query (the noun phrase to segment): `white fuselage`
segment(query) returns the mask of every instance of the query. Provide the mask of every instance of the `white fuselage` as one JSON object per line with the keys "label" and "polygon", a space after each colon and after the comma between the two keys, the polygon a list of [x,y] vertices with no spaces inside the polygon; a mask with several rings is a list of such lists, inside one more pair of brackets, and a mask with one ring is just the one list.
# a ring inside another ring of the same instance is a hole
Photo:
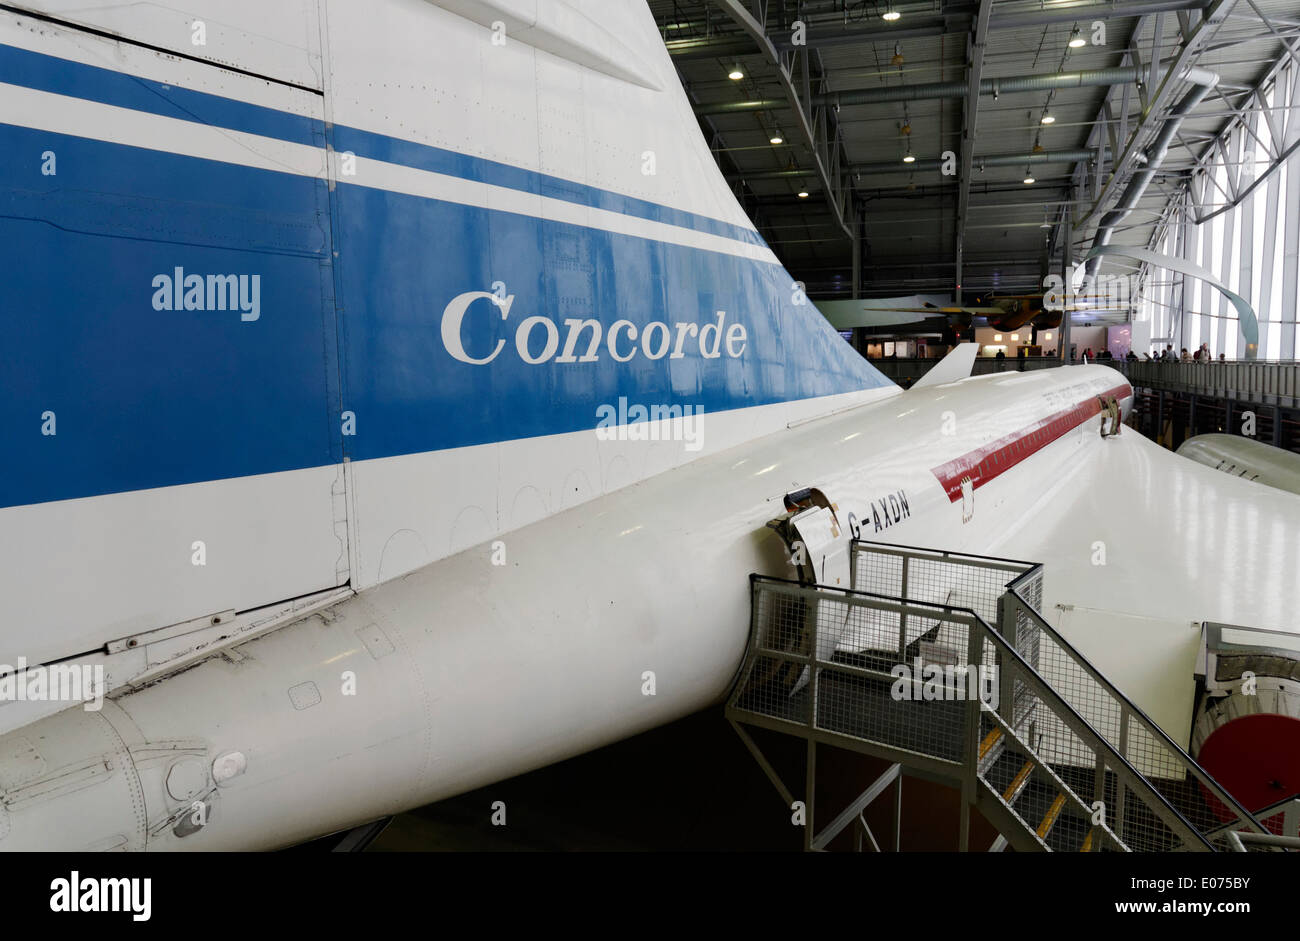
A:
{"label": "white fuselage", "polygon": [[1227,474],[1300,495],[1300,455],[1242,436],[1226,434],[1204,434],[1187,439],[1177,450],[1178,454]]}
{"label": "white fuselage", "polygon": [[[120,839],[131,848],[228,849],[281,846],[474,788],[634,734],[718,701],[738,669],[748,632],[748,574],[791,574],[785,547],[764,524],[783,512],[782,495],[811,485],[837,503],[842,520],[853,512],[865,538],[966,550],[993,549],[1005,527],[999,507],[1012,496],[1061,472],[1097,428],[1098,393],[1128,388],[1118,374],[1102,366],[976,379],[879,397],[880,401],[728,449],[524,528],[392,581],[145,688],[112,698],[98,715],[70,709],[22,731],[43,736],[43,758],[50,767],[74,764],[101,747],[105,720],[124,744],[120,772],[102,786],[69,791],[12,816],[2,848],[80,848]],[[218,764],[233,754],[245,769],[203,796],[212,810],[212,824],[181,838],[155,824],[185,807],[167,785],[171,764],[153,759],[146,743],[177,742],[175,753]],[[959,472],[976,478],[973,507],[951,497],[940,479],[953,462],[989,459]],[[907,514],[890,514],[889,494],[906,494]],[[1031,436],[1049,426],[1052,440]]]}
{"label": "white fuselage", "polygon": [[1129,407],[1132,391],[1119,373],[1097,364],[983,377],[901,391],[841,339],[755,230],[718,168],[644,0],[192,0],[129,4],[20,0],[0,10],[0,152],[23,155],[0,174],[0,240],[8,250],[0,310],[16,312],[0,381],[1,691],[9,664],[73,663],[103,668],[108,695],[98,713],[49,697],[0,702],[0,849],[241,849],[279,847],[437,800],[615,741],[718,702],[739,668],[749,627],[750,574],[795,575],[784,543],[766,524],[785,512],[785,495],[815,487],[836,507],[838,541],[861,538],[1045,562],[1044,613],[1172,734],[1186,741],[1200,622],[1209,619],[1291,632],[1300,600],[1300,500],[1176,458],[1134,434],[1101,438],[1103,400]]}

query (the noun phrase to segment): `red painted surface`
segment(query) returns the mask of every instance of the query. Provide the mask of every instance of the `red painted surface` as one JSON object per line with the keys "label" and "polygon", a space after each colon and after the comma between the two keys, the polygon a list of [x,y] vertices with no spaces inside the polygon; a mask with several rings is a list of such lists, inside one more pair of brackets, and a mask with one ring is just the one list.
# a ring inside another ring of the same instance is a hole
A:
{"label": "red painted surface", "polygon": [[961,499],[961,481],[970,476],[973,489],[978,489],[1057,440],[1102,410],[1101,400],[1113,397],[1119,401],[1132,396],[1131,386],[1125,383],[1088,398],[1072,407],[1058,412],[1030,425],[932,469],[933,473],[945,489],[952,503]]}
{"label": "red painted surface", "polygon": [[[1300,791],[1300,719],[1278,714],[1261,713],[1232,720],[1213,732],[1201,747],[1197,760],[1219,783],[1249,811],[1254,812]],[[1206,795],[1208,803],[1220,820],[1227,821],[1232,817],[1218,800]],[[1280,819],[1268,827],[1280,834]]]}

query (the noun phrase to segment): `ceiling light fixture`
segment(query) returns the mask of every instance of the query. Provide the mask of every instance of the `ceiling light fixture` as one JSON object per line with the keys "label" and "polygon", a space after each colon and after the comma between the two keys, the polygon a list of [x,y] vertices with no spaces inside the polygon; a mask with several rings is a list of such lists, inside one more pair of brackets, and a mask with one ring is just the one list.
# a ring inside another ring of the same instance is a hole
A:
{"label": "ceiling light fixture", "polygon": [[809,192],[805,190],[802,190],[797,194],[799,198],[808,198]]}
{"label": "ceiling light fixture", "polygon": [[902,158],[904,163],[911,163],[915,162],[916,158],[910,151]]}
{"label": "ceiling light fixture", "polygon": [[732,80],[735,81],[741,80],[744,76],[744,74],[741,70],[738,64],[728,73],[728,77]]}
{"label": "ceiling light fixture", "polygon": [[1031,170],[1027,165],[1026,174],[1023,180],[1023,184],[1029,185],[1036,182]]}
{"label": "ceiling light fixture", "polygon": [[1086,41],[1082,36],[1077,23],[1071,32],[1068,44],[1069,48],[1080,48],[1086,45]]}
{"label": "ceiling light fixture", "polygon": [[896,21],[901,18],[901,13],[896,10],[891,3],[882,17],[885,21],[892,22]]}
{"label": "ceiling light fixture", "polygon": [[1048,109],[1045,109],[1043,114],[1040,120],[1040,124],[1049,125],[1055,122],[1055,118]]}
{"label": "ceiling light fixture", "polygon": [[783,143],[783,138],[778,131],[770,138],[770,144],[774,145],[778,145]]}

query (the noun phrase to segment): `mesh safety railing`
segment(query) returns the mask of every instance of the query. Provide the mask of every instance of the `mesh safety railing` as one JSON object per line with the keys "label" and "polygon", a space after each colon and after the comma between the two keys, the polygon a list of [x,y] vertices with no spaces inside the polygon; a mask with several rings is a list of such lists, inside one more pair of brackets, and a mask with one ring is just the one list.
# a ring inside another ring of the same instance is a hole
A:
{"label": "mesh safety railing", "polygon": [[[953,552],[892,545],[858,540],[854,542],[851,557],[851,583],[854,590],[889,596],[971,608],[989,625],[999,624],[999,603],[1009,581],[1022,578],[1027,597],[1041,602],[1041,566],[1026,562]],[[1024,713],[1034,705],[1022,684],[1013,690],[1018,726],[1025,718]],[[1017,650],[1036,670],[1038,666],[1037,652],[1029,643]],[[916,625],[906,626],[910,638],[916,634]]]}
{"label": "mesh safety railing", "polygon": [[965,766],[1052,848],[1103,849],[1110,845],[1138,850],[1240,848],[1228,832],[1266,833],[1265,828],[1041,617],[1042,568],[1035,563],[860,541],[853,542],[851,592],[755,577],[751,649],[730,704],[770,718],[871,743],[880,753],[958,777]]}
{"label": "mesh safety railing", "polygon": [[[1263,834],[1266,829],[1191,757],[1041,616],[1041,567],[1035,566],[1009,583],[998,620],[1004,636],[1072,706],[1150,786],[1159,792],[1195,830],[1198,838],[1225,850],[1236,848],[1225,835],[1230,829]],[[1134,784],[1091,761],[1095,756],[1051,714],[1031,709],[1022,724],[1045,760],[1072,769],[1077,778],[1076,789],[1087,802],[1102,801],[1116,832],[1135,850],[1173,849],[1163,826],[1134,808]]]}
{"label": "mesh safety railing", "polygon": [[[1235,820],[1222,824],[1210,833],[1211,839],[1217,841],[1224,839],[1231,840],[1233,850],[1251,852],[1300,851],[1300,794],[1295,794],[1253,812],[1253,816],[1268,830],[1268,834],[1257,834],[1241,831]],[[1238,839],[1234,840],[1228,835],[1229,831],[1236,832]]]}
{"label": "mesh safety railing", "polygon": [[898,647],[902,620],[924,621],[933,646],[927,649],[927,661],[941,658],[950,669],[944,676],[950,690],[959,682],[958,669],[972,663],[992,668],[992,651],[981,648],[970,657],[972,612],[915,605],[843,590],[803,586],[798,583],[753,576],[750,654],[732,700],[733,707],[776,719],[869,742],[954,776],[964,761],[970,713],[966,702],[954,698],[918,700],[919,709],[899,709],[891,694],[900,675]]}
{"label": "mesh safety railing", "polygon": [[[845,739],[872,746],[867,751],[968,784],[1018,819],[1028,837],[1052,849],[1212,849],[1196,828],[1051,686],[1024,656],[973,608],[753,576],[750,647],[727,709],[756,724],[801,731],[823,740]],[[909,576],[929,572],[930,586],[951,592],[951,573],[941,572],[945,561],[980,572],[978,589],[1017,570],[1023,575],[1036,567],[996,560],[1002,567],[973,564],[978,558],[935,553],[907,562]],[[1099,812],[1090,799],[1094,773],[1126,803],[1117,816]],[[1037,751],[1044,744],[1039,725],[1050,716],[1054,736],[1069,736],[1068,760],[1046,758]],[[1130,835],[1122,836],[1111,821],[1123,822]],[[901,577],[903,557],[897,555],[896,576]]]}

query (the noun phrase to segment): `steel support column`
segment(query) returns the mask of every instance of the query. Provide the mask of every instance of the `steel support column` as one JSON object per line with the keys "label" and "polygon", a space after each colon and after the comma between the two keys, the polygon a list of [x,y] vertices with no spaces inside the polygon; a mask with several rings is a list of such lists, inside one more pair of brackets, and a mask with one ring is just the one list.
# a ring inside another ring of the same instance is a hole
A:
{"label": "steel support column", "polygon": [[[842,188],[828,171],[823,149],[819,144],[813,125],[808,119],[792,78],[779,53],[767,36],[764,25],[756,20],[738,0],[713,0],[728,16],[750,36],[757,45],[761,55],[774,67],[788,106],[793,113],[792,121],[799,136],[810,151],[814,174],[820,182],[826,202],[842,234],[851,238],[852,234],[846,222],[842,202]],[[810,114],[812,103],[808,102]],[[805,58],[809,51],[804,49]]]}
{"label": "steel support column", "polygon": [[954,230],[954,303],[962,304],[964,233],[969,211],[970,186],[984,55],[987,39],[991,0],[980,0],[973,31],[967,40],[969,69],[967,91],[964,102],[959,189]]}
{"label": "steel support column", "polygon": [[861,210],[855,201],[851,210],[851,215],[853,234],[852,248],[853,252],[852,263],[852,297],[857,300],[861,295],[861,246],[862,224]]}
{"label": "steel support column", "polygon": [[[1071,277],[1071,269],[1073,265],[1072,246],[1072,230],[1071,225],[1072,207],[1067,194],[1067,200],[1062,209],[1060,232],[1062,237],[1062,262],[1061,277],[1067,295],[1073,292]],[[1058,353],[1062,363],[1068,363],[1071,338],[1071,312],[1068,304],[1063,306],[1059,337]]]}

